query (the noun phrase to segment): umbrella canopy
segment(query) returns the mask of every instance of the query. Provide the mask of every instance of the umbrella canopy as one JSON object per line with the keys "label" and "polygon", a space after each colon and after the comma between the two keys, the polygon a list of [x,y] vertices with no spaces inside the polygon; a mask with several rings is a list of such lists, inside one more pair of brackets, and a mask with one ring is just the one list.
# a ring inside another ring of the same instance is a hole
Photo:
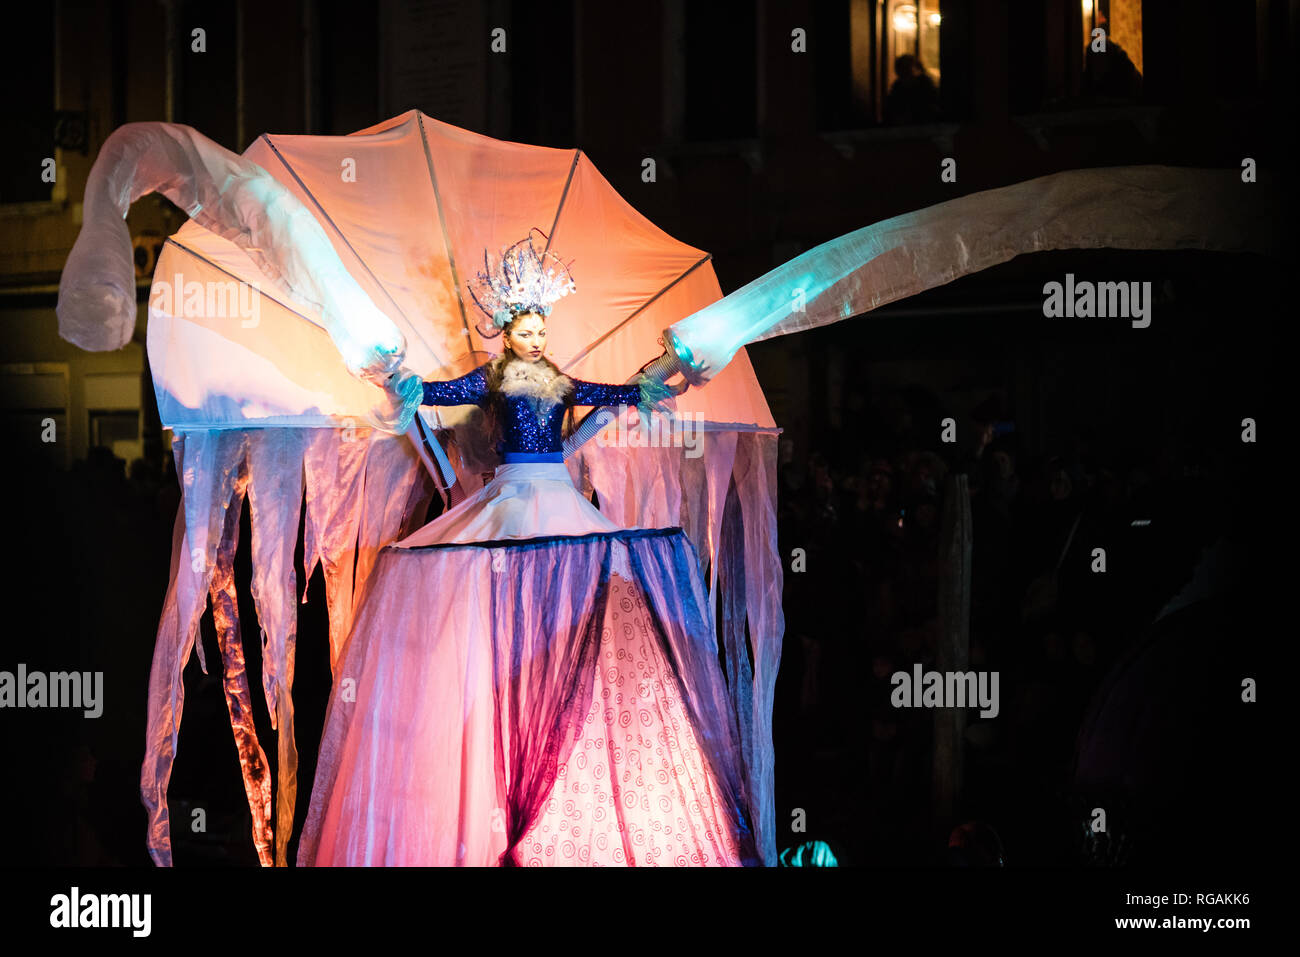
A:
{"label": "umbrella canopy", "polygon": [[[465,280],[483,266],[484,250],[498,251],[536,226],[550,235],[550,250],[571,264],[578,292],[558,303],[548,325],[550,355],[568,374],[591,381],[621,382],[662,351],[661,330],[722,296],[709,255],[666,234],[625,202],[582,152],[505,142],[442,123],[414,110],[349,136],[263,135],[243,154],[281,182],[316,216],[350,274],[407,339],[406,366],[425,378],[461,375],[501,346],[478,331],[483,317],[465,290]],[[376,387],[349,374],[314,309],[273,288],[246,249],[190,220],[168,241],[158,263],[149,311],[148,348],[162,423],[175,430],[246,428],[253,426],[336,427],[346,421],[362,422],[379,397]],[[740,429],[775,429],[775,423],[743,351],[705,390],[693,390],[677,399],[679,414]],[[237,309],[226,294],[231,282],[248,284]],[[201,289],[205,301],[198,308],[185,289]]]}

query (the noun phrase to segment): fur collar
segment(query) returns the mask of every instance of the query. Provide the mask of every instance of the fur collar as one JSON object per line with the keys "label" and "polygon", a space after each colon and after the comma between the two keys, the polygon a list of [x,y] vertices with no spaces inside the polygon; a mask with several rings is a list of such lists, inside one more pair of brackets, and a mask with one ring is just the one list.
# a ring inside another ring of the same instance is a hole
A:
{"label": "fur collar", "polygon": [[524,398],[540,423],[544,424],[554,406],[562,403],[573,387],[572,380],[542,362],[514,361],[506,364],[500,388],[502,392],[508,396]]}

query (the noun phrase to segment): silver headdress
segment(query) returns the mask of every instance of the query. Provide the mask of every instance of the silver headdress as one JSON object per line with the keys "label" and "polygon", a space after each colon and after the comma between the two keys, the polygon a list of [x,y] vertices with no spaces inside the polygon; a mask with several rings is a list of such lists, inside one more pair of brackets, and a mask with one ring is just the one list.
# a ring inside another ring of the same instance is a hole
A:
{"label": "silver headdress", "polygon": [[568,266],[546,249],[539,253],[533,244],[533,231],[547,238],[536,226],[527,236],[502,251],[500,256],[494,263],[485,249],[484,269],[466,283],[471,297],[491,323],[478,323],[479,331],[486,337],[494,337],[517,315],[531,311],[547,317],[555,301],[577,290]]}

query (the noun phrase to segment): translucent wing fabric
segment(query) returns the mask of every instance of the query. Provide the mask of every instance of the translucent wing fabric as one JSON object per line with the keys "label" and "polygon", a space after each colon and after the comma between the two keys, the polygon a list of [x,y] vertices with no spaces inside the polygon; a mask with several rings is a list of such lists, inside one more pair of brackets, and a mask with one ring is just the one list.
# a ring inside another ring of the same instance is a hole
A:
{"label": "translucent wing fabric", "polygon": [[1069,170],[1000,188],[978,192],[881,221],[817,246],[674,324],[670,330],[690,352],[698,381],[719,373],[742,345],[844,320],[1027,253],[1056,249],[1106,247],[1138,250],[1177,249],[1271,252],[1279,248],[1283,232],[1283,204],[1274,187],[1244,178],[1242,171],[1146,166]]}

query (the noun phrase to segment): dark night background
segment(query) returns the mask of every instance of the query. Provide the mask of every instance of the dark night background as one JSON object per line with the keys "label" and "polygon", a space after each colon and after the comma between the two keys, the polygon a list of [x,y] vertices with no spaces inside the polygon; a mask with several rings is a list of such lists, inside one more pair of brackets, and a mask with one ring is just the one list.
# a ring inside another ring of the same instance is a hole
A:
{"label": "dark night background", "polygon": [[[1270,857],[1276,726],[1239,697],[1243,677],[1266,683],[1265,651],[1289,636],[1279,616],[1285,502],[1280,324],[1294,314],[1291,259],[1211,252],[1080,250],[1029,255],[838,325],[749,347],[782,435],[779,502],[786,630],[775,708],[778,849],[825,840],[844,866],[1008,865],[1081,867],[1138,864],[1255,865]],[[70,3],[14,9],[4,87],[12,138],[0,179],[2,364],[67,363],[73,381],[106,363],[141,382],[131,460],[86,433],[96,411],[70,404],[53,412],[5,395],[11,554],[3,669],[105,671],[106,710],[95,722],[57,710],[5,712],[4,863],[149,866],[138,790],[148,678],[179,492],[138,343],[117,359],[85,355],[56,337],[55,287],[77,225],[26,169],[61,147],[78,197],[99,144],[120,123],[171,118],[239,151],[261,132],[346,134],[411,108],[501,139],[583,149],[630,204],[675,237],[710,252],[725,294],[808,248],[870,223],[952,198],[1072,168],[1143,164],[1235,169],[1252,156],[1261,182],[1283,187],[1294,172],[1295,4],[1100,0],[1096,9],[1138,38],[1132,55],[1084,56],[1079,2],[933,2],[941,23],[923,60],[930,77],[894,91],[892,2],[534,4],[502,1],[491,5],[296,3]],[[890,708],[888,674],[935,661],[939,520],[955,474],[968,476],[974,524],[971,667],[1000,671],[1002,714],[968,721],[963,785],[949,814],[931,801],[933,712]],[[220,679],[191,662],[170,798],[174,823],[205,806],[207,834],[172,828],[176,865],[257,865]],[[299,614],[296,695],[301,827],[330,680],[320,571]],[[1150,281],[1156,301],[1153,325],[1042,318],[1042,286],[1069,273],[1095,281]],[[487,43],[488,24],[508,26],[514,49],[423,80],[405,80],[399,63]],[[1236,556],[1201,601],[1155,621],[1217,542]],[[245,511],[237,568],[251,688],[260,685]],[[131,210],[132,234],[173,233],[184,216],[151,196]],[[31,439],[34,415],[56,414],[76,444],[59,460]],[[204,23],[210,53],[166,56],[168,22],[178,38]],[[1087,835],[1088,812],[1108,808],[1109,835]],[[259,737],[274,763],[273,733],[257,693]],[[209,613],[201,625],[210,663],[220,661]],[[939,160],[957,158],[958,183],[939,182]],[[940,420],[957,419],[957,446],[939,442]],[[642,157],[658,159],[660,182],[641,182]],[[807,29],[808,53],[789,52],[792,28]],[[1090,550],[1107,549],[1107,574],[1089,571]],[[1242,443],[1242,418],[1258,421],[1259,442]],[[808,572],[788,570],[793,548],[807,550]],[[807,833],[789,831],[794,809],[806,811]]]}

